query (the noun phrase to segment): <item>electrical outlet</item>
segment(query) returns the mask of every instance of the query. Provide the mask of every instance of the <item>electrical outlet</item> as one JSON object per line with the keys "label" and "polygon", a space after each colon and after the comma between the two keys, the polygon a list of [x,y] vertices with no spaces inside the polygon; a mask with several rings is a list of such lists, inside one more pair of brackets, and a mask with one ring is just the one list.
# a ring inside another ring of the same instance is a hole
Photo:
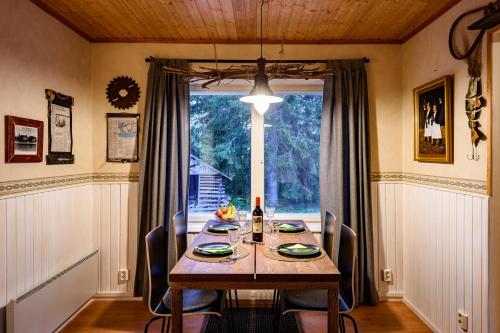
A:
{"label": "electrical outlet", "polygon": [[392,280],[392,270],[390,269],[387,269],[383,270],[383,281],[386,282],[391,282]]}
{"label": "electrical outlet", "polygon": [[457,315],[457,319],[459,327],[464,331],[467,332],[468,330],[468,315],[460,311],[459,311]]}
{"label": "electrical outlet", "polygon": [[119,281],[121,282],[125,282],[129,280],[129,270],[127,269],[123,269],[118,272]]}

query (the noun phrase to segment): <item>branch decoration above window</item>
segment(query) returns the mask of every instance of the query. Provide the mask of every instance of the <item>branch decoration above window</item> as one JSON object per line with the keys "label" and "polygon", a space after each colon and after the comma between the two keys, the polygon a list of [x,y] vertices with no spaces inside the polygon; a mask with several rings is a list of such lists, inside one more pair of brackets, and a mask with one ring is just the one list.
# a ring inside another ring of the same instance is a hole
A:
{"label": "branch decoration above window", "polygon": [[[201,66],[195,69],[192,68],[187,70],[165,65],[162,69],[168,73],[181,75],[185,76],[187,83],[198,83],[203,82],[201,86],[205,88],[214,83],[220,84],[222,80],[245,80],[252,81],[258,71],[257,65],[251,64],[232,64],[228,67],[223,69]],[[266,66],[265,71],[270,80],[275,79],[323,79],[328,75],[335,75],[334,69],[322,68],[325,64],[315,63],[302,64],[292,63],[283,63],[272,63]]]}

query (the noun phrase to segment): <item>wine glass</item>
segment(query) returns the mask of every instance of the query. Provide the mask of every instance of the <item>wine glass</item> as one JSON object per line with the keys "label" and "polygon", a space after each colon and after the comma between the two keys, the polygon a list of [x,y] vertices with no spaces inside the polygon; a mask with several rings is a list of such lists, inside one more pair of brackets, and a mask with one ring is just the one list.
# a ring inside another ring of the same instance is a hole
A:
{"label": "wine glass", "polygon": [[270,229],[270,237],[271,243],[269,249],[274,252],[276,252],[278,249],[278,242],[279,228],[279,224],[273,223],[271,223],[269,227]]}
{"label": "wine glass", "polygon": [[233,252],[230,256],[229,259],[234,259],[234,260],[238,258],[238,254],[237,253],[241,235],[239,228],[237,229],[232,229],[228,230],[228,243],[229,243],[231,247]]}
{"label": "wine glass", "polygon": [[243,234],[245,232],[244,228],[246,227],[247,219],[247,211],[239,211],[238,214],[238,221],[240,225],[240,229]]}
{"label": "wine glass", "polygon": [[266,215],[268,220],[267,223],[267,228],[266,228],[270,233],[270,229],[273,223],[272,222],[273,216],[274,218],[275,211],[275,207],[266,207],[265,210]]}

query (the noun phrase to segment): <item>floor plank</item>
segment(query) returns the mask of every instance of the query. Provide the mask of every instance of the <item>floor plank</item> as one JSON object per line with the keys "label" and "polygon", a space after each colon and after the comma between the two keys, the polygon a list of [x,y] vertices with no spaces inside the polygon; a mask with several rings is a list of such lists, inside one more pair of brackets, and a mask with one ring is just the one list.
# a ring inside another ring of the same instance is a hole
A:
{"label": "floor plank", "polygon": [[[61,333],[78,333],[82,332],[105,333],[135,333],[143,332],[144,325],[151,316],[145,304],[141,301],[95,300],[88,305],[62,329]],[[391,302],[383,302],[375,306],[363,306],[354,310],[352,314],[359,326],[360,332],[366,333],[397,332],[428,333],[432,331],[402,302],[393,301]],[[298,319],[302,326],[304,333],[312,332],[317,333],[326,332],[326,315],[318,313],[301,313]],[[203,325],[204,316],[190,316],[184,318],[184,332],[199,333]],[[156,332],[160,330],[160,323],[153,323],[149,332]]]}

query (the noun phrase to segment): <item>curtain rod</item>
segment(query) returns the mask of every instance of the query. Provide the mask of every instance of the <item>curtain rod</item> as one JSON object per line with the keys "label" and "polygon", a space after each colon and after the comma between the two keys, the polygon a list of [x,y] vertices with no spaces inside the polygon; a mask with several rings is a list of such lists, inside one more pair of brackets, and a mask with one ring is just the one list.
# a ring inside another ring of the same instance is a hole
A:
{"label": "curtain rod", "polygon": [[[267,63],[281,63],[279,62],[288,63],[326,63],[326,60],[266,60]],[[250,60],[241,60],[239,59],[235,60],[225,59],[217,60],[218,63],[253,63],[257,60],[254,59]],[[187,59],[187,63],[215,63],[215,59]],[[369,63],[369,58],[363,57],[362,59],[364,63]],[[151,56],[145,59],[146,62],[150,62],[153,58]]]}

